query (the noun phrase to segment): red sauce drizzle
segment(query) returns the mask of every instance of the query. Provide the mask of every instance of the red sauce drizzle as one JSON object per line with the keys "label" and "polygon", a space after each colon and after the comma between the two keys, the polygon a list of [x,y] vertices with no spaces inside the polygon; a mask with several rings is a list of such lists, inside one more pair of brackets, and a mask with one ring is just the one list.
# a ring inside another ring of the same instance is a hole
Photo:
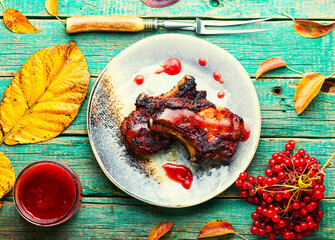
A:
{"label": "red sauce drizzle", "polygon": [[134,78],[134,82],[139,85],[143,84],[144,82],[144,77],[142,75],[138,75]]}
{"label": "red sauce drizzle", "polygon": [[40,220],[56,221],[64,216],[69,212],[73,205],[75,200],[76,194],[75,184],[73,179],[67,171],[58,165],[49,163],[44,163],[46,164],[37,165],[23,176],[19,185],[18,186],[18,200],[22,205],[25,210],[33,219]]}
{"label": "red sauce drizzle", "polygon": [[206,66],[207,62],[205,58],[199,58],[199,60],[198,61],[201,66]]}
{"label": "red sauce drizzle", "polygon": [[221,72],[215,71],[213,74],[214,79],[222,84],[224,83],[224,81],[220,73]]}
{"label": "red sauce drizzle", "polygon": [[183,165],[178,165],[170,163],[167,163],[162,166],[166,173],[169,178],[174,181],[181,184],[185,189],[190,189],[191,185],[192,185],[193,177],[192,171],[187,167]]}
{"label": "red sauce drizzle", "polygon": [[162,68],[156,71],[155,74],[159,74],[164,72],[165,73],[169,75],[176,75],[180,73],[182,68],[180,61],[176,58],[172,58],[168,60],[162,65],[161,66]]}
{"label": "red sauce drizzle", "polygon": [[223,98],[225,95],[224,91],[219,91],[217,95],[218,98]]}
{"label": "red sauce drizzle", "polygon": [[244,141],[243,142],[248,140],[250,136],[251,130],[250,131],[250,127],[245,121],[244,123],[244,136],[242,140],[240,141]]}

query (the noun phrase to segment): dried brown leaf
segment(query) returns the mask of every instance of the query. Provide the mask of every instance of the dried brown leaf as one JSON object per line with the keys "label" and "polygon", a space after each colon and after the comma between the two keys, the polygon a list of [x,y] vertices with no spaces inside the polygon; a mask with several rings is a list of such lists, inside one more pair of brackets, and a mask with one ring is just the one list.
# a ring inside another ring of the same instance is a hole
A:
{"label": "dried brown leaf", "polygon": [[6,9],[4,15],[4,23],[8,29],[15,33],[28,34],[40,32],[41,31],[34,27],[22,13],[15,9]]}
{"label": "dried brown leaf", "polygon": [[256,79],[258,78],[265,73],[271,70],[278,68],[287,66],[284,60],[280,59],[281,58],[273,57],[275,58],[270,58],[264,61],[259,67],[256,73]]}
{"label": "dried brown leaf", "polygon": [[0,125],[4,136],[0,143],[4,140],[7,145],[34,143],[48,140],[58,135],[74,120],[85,97],[88,89],[90,78],[86,61],[84,56],[74,41],[70,43],[43,49],[32,55],[23,65],[6,90],[0,106]]}
{"label": "dried brown leaf", "polygon": [[325,80],[326,79],[324,75],[317,73],[313,73],[304,77],[299,83],[296,90],[294,98],[294,104],[296,111],[297,115],[298,115],[303,112],[315,96],[319,93],[322,86]]}
{"label": "dried brown leaf", "polygon": [[313,21],[303,20],[295,20],[294,23],[294,28],[297,33],[303,37],[308,38],[318,38],[324,36],[329,33],[334,29],[335,25],[335,23],[330,24],[326,25],[321,24]]}
{"label": "dried brown leaf", "polygon": [[198,238],[205,238],[210,237],[219,236],[231,233],[235,233],[235,229],[233,227],[230,223],[223,220],[213,220],[204,225],[199,234],[197,237]]}
{"label": "dried brown leaf", "polygon": [[159,239],[169,231],[174,225],[174,223],[170,222],[163,222],[158,224],[151,230],[151,231],[148,237],[148,240],[157,240]]}

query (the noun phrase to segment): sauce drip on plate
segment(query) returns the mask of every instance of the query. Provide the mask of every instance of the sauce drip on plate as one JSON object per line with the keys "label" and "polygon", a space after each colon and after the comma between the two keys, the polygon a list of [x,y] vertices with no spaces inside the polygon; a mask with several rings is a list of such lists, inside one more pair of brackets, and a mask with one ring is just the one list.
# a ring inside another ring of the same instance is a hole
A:
{"label": "sauce drip on plate", "polygon": [[247,123],[244,122],[244,136],[242,140],[240,140],[244,142],[247,141],[249,139],[250,135],[251,132],[250,127]]}
{"label": "sauce drip on plate", "polygon": [[142,75],[138,75],[134,78],[134,82],[139,85],[143,84],[144,82],[144,77]]}
{"label": "sauce drip on plate", "polygon": [[192,171],[187,167],[183,165],[178,165],[170,163],[167,163],[162,166],[166,173],[169,178],[174,181],[181,184],[185,189],[190,189],[191,185],[192,185],[193,177]]}
{"label": "sauce drip on plate", "polygon": [[206,66],[207,64],[207,63],[206,59],[201,57],[201,58],[198,59],[199,64],[202,66]]}
{"label": "sauce drip on plate", "polygon": [[216,71],[213,73],[213,77],[214,79],[222,84],[224,83],[224,81],[220,73],[221,72]]}
{"label": "sauce drip on plate", "polygon": [[176,75],[180,73],[182,68],[180,61],[176,58],[172,58],[168,60],[162,65],[161,64],[161,69],[157,70],[155,73],[155,74],[159,74],[164,72],[165,73],[169,75]]}
{"label": "sauce drip on plate", "polygon": [[217,95],[218,98],[223,98],[225,95],[224,91],[219,91]]}

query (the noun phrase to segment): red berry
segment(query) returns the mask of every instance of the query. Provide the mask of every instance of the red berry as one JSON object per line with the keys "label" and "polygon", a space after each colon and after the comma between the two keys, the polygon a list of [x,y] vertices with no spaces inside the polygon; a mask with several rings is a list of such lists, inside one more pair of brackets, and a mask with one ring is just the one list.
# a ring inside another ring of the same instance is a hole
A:
{"label": "red berry", "polygon": [[243,197],[247,197],[247,193],[248,195],[247,191],[244,190],[240,192],[240,196]]}
{"label": "red berry", "polygon": [[260,236],[264,236],[265,234],[265,230],[260,228],[258,233],[259,235]]}
{"label": "red berry", "polygon": [[259,230],[256,226],[252,226],[254,227],[251,227],[250,232],[255,235],[258,234]]}
{"label": "red berry", "polygon": [[262,211],[262,215],[267,216],[267,214],[268,210],[265,208],[263,208]]}
{"label": "red berry", "polygon": [[293,159],[293,164],[295,167],[299,167],[300,165],[300,160],[296,159],[294,161]]}
{"label": "red berry", "polygon": [[277,164],[273,166],[272,169],[274,172],[280,172],[282,170],[282,166],[278,164]]}
{"label": "red berry", "polygon": [[309,196],[304,196],[303,201],[307,203],[308,203],[313,199]]}
{"label": "red berry", "polygon": [[300,226],[303,231],[307,230],[308,226],[309,225],[305,222],[302,222],[300,225]]}
{"label": "red berry", "polygon": [[276,213],[278,213],[280,210],[281,209],[277,206],[273,208],[273,211]]}
{"label": "red berry", "polygon": [[277,175],[279,179],[282,179],[286,177],[286,175],[284,171],[280,171]]}
{"label": "red berry", "polygon": [[274,177],[272,178],[273,184],[277,184],[279,182],[279,178],[278,177]]}
{"label": "red berry", "polygon": [[289,153],[291,152],[287,150],[283,152],[284,155],[288,157],[288,156],[292,155]]}
{"label": "red berry", "polygon": [[248,176],[248,173],[247,172],[244,172],[240,173],[239,177],[241,180],[245,180]]}
{"label": "red berry", "polygon": [[267,216],[270,218],[271,218],[275,215],[274,214],[273,210],[268,210],[267,212]]}
{"label": "red berry", "polygon": [[316,199],[320,199],[320,200],[324,198],[324,196],[323,192],[319,190],[315,190],[314,195],[314,196]]}
{"label": "red berry", "polygon": [[256,182],[256,178],[252,176],[249,176],[247,179],[247,181],[251,184],[255,184]]}
{"label": "red berry", "polygon": [[303,149],[299,149],[298,154],[300,155],[304,155],[305,154],[305,150]]}
{"label": "red berry", "polygon": [[290,232],[286,231],[288,232],[284,232],[283,237],[284,235],[284,239],[290,239],[291,237],[291,236]]}
{"label": "red berry", "polygon": [[308,204],[306,208],[308,212],[312,212],[314,209],[313,205],[309,204]]}
{"label": "red berry", "polygon": [[278,193],[276,194],[275,195],[275,200],[278,202],[282,201],[283,197],[282,194]]}
{"label": "red berry", "polygon": [[292,193],[288,191],[283,193],[282,194],[283,198],[287,199],[290,198],[291,194]]}
{"label": "red berry", "polygon": [[313,230],[317,230],[319,228],[319,224],[317,223],[315,223]]}
{"label": "red berry", "polygon": [[264,200],[268,198],[269,196],[270,195],[266,192],[262,194],[262,197]]}
{"label": "red berry", "polygon": [[299,232],[303,231],[302,230],[300,225],[296,225],[295,227],[295,231],[299,233]]}
{"label": "red berry", "polygon": [[237,187],[241,187],[243,183],[243,181],[241,179],[237,179],[235,183]]}
{"label": "red berry", "polygon": [[280,221],[280,216],[278,214],[274,214],[272,217],[272,221],[276,223]]}
{"label": "red berry", "polygon": [[315,225],[315,223],[313,222],[308,222],[307,224],[309,229],[313,229]]}
{"label": "red berry", "polygon": [[275,165],[276,163],[277,162],[273,159],[271,159],[270,161],[269,159],[269,164],[271,167]]}
{"label": "red berry", "polygon": [[292,205],[295,210],[296,208],[296,210],[300,208],[300,204],[298,202],[294,202]]}
{"label": "red berry", "polygon": [[273,184],[274,184],[273,179],[269,177],[268,179],[267,177],[266,185],[270,185],[269,186]]}
{"label": "red berry", "polygon": [[308,213],[307,209],[305,208],[301,208],[300,210],[300,214],[304,216]]}
{"label": "red berry", "polygon": [[302,239],[303,238],[303,234],[301,233],[297,233],[296,236],[297,239]]}
{"label": "red berry", "polygon": [[276,234],[272,232],[273,233],[268,233],[268,238],[271,239],[275,239],[276,238]]}
{"label": "red berry", "polygon": [[291,166],[291,160],[290,160],[286,158],[285,158],[283,162],[286,166]]}
{"label": "red berry", "polygon": [[288,151],[292,150],[293,146],[290,144],[288,142],[285,146],[285,149]]}
{"label": "red berry", "polygon": [[257,207],[256,208],[256,212],[258,213],[262,213],[262,208],[263,207],[259,206]]}
{"label": "red berry", "polygon": [[278,223],[278,227],[280,228],[284,228],[286,225],[286,224],[285,220],[280,220]]}
{"label": "red berry", "polygon": [[324,216],[324,212],[320,210],[318,212],[318,217],[322,218]]}
{"label": "red berry", "polygon": [[258,177],[257,175],[257,183],[261,184],[262,183],[264,179],[263,176],[259,175]]}
{"label": "red berry", "polygon": [[266,225],[265,228],[265,232],[269,233],[272,232],[272,227],[270,225]]}
{"label": "red berry", "polygon": [[277,160],[278,164],[279,163],[283,162],[284,158],[284,157],[279,155],[276,160]]}
{"label": "red berry", "polygon": [[295,141],[294,140],[290,140],[288,143],[292,146],[294,147],[295,145]]}
{"label": "red berry", "polygon": [[268,178],[269,177],[272,175],[272,170],[269,168],[265,170],[265,174]]}
{"label": "red berry", "polygon": [[251,215],[251,218],[254,220],[258,220],[259,218],[259,216],[257,212],[253,212]]}

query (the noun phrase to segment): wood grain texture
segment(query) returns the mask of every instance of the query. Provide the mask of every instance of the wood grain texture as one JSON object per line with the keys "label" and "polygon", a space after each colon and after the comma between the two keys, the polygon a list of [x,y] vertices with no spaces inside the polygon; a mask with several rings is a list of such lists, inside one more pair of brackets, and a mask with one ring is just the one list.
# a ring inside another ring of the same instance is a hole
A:
{"label": "wood grain texture", "polygon": [[[65,1],[59,1],[59,16],[69,16],[102,14],[123,15],[152,16],[173,17],[196,16],[228,18],[245,18],[268,17],[275,17],[286,18],[281,15],[283,11],[297,18],[315,18],[334,19],[333,9],[335,8],[335,2],[331,0],[318,1],[312,0],[253,0],[247,1],[239,0],[231,1],[224,7],[218,6],[217,1],[207,0],[180,0],[177,4],[164,8],[151,8],[142,3],[140,0],[130,0],[126,1],[114,0],[69,0]],[[27,16],[48,16],[42,1],[36,0],[29,1],[13,0],[6,5],[12,8],[16,8]]]}
{"label": "wood grain texture", "polygon": [[[293,101],[295,89],[292,85],[297,84],[300,79],[277,79],[270,78],[254,81],[254,85],[258,94],[261,108],[262,122],[262,128],[261,137],[275,137],[279,136],[284,137],[335,137],[335,130],[334,125],[330,122],[335,121],[335,94],[320,93],[302,114],[298,118],[294,109],[294,103]],[[75,120],[62,134],[87,134],[86,119],[88,100],[92,88],[97,78],[92,77],[89,92]],[[0,77],[0,95],[1,97],[12,79],[11,77]],[[278,96],[273,89],[280,88],[283,92]]]}
{"label": "wood grain texture", "polygon": [[[228,221],[233,225],[237,232],[251,240],[260,238],[250,234],[250,229],[252,222],[250,215],[255,210],[256,206],[239,199],[232,199],[226,200],[214,199],[195,207],[180,209],[174,209],[162,208],[151,206],[134,199],[120,198],[84,198],[78,213],[68,222],[60,226],[48,228],[42,228],[34,226],[24,220],[17,212],[11,199],[6,199],[3,203],[3,207],[0,211],[1,216],[0,221],[0,234],[2,239],[77,239],[81,238],[90,239],[147,239],[150,231],[157,223],[165,221],[175,222],[173,229],[161,239],[195,239],[203,225],[212,220],[221,219]],[[335,235],[333,229],[328,225],[335,220],[335,200],[324,200],[320,208],[327,210],[320,224],[320,228],[309,237],[303,239],[334,239]],[[214,240],[224,239],[228,240],[237,240],[242,238],[232,235],[224,237],[210,238]],[[234,206],[233,210],[230,206]]]}
{"label": "wood grain texture", "polygon": [[[314,39],[307,39],[300,36],[294,31],[292,21],[270,21],[262,23],[247,25],[240,29],[269,28],[273,28],[272,31],[259,33],[210,36],[197,36],[200,38],[208,41],[226,50],[238,59],[252,77],[254,77],[258,67],[265,59],[272,57],[279,57],[285,60],[289,66],[303,72],[317,72],[327,76],[334,72],[335,56],[335,50],[333,46],[333,40],[335,36],[335,31],[334,31],[322,38]],[[46,20],[32,20],[32,23],[42,32],[32,35],[25,36],[14,34],[9,31],[4,27],[0,29],[0,40],[2,43],[0,46],[0,69],[2,73],[9,71],[18,71],[24,62],[34,53],[42,48],[58,45],[69,42],[71,40],[75,40],[80,48],[84,53],[89,66],[90,74],[97,77],[107,64],[119,53],[127,47],[142,39],[156,34],[171,33],[171,31],[162,30],[155,32],[123,33],[107,33],[101,32],[70,35],[66,33],[64,24],[56,20],[44,21]],[[278,76],[287,77],[301,77],[301,76],[285,68],[274,70],[264,75],[264,77]],[[173,31],[173,33],[179,33],[196,36],[194,32],[180,31]],[[40,41],[36,45],[36,39],[44,39]],[[281,36],[280,40],[277,36]]]}
{"label": "wood grain texture", "polygon": [[[46,159],[58,160],[67,164],[75,170],[82,182],[84,196],[98,196],[102,197],[109,196],[129,196],[121,191],[113,184],[109,181],[100,168],[93,154],[87,137],[81,137],[70,136],[66,137],[59,137],[39,144],[8,146],[2,144],[1,149],[11,161],[17,175],[25,165],[37,160]],[[261,139],[260,143],[255,156],[251,164],[248,169],[249,174],[256,176],[260,174],[264,175],[264,171],[268,166],[268,162],[271,158],[271,154],[275,152],[283,151],[287,139],[274,139]],[[297,143],[297,147],[306,149],[306,152],[314,156],[324,164],[335,150],[335,140],[321,139],[310,140],[306,139],[295,139]],[[325,195],[328,199],[335,197],[335,185],[331,184],[335,181],[335,174],[334,167],[330,166],[327,170],[326,190]],[[239,190],[233,186],[220,197],[239,197]]]}

